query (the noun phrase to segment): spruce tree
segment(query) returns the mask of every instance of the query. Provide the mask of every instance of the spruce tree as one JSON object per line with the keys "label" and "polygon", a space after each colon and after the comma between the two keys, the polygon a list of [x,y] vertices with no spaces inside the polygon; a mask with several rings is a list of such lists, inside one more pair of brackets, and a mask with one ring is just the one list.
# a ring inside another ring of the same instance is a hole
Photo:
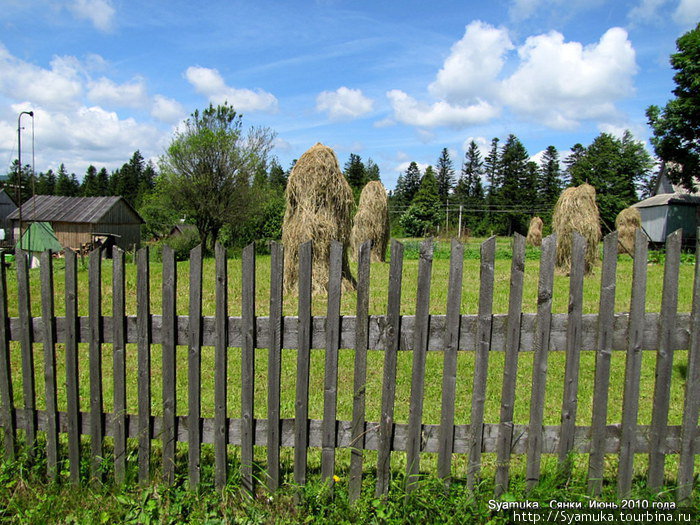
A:
{"label": "spruce tree", "polygon": [[446,203],[451,192],[454,186],[454,167],[447,148],[443,148],[437,162],[437,172],[436,177],[438,194],[441,202]]}
{"label": "spruce tree", "polygon": [[538,178],[538,202],[540,206],[546,209],[551,209],[555,205],[563,186],[558,152],[556,148],[550,145],[545,151],[540,162]]}

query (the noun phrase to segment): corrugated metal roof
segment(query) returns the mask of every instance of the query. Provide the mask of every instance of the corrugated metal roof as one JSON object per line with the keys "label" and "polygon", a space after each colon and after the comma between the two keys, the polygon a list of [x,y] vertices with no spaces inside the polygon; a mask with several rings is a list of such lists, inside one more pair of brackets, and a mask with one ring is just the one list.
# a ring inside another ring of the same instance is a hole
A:
{"label": "corrugated metal roof", "polygon": [[634,207],[642,208],[644,207],[661,206],[671,204],[689,205],[700,206],[700,196],[696,195],[692,195],[685,193],[667,193],[663,194],[659,194],[632,205]]}
{"label": "corrugated metal roof", "polygon": [[[137,212],[120,196],[96,197],[71,197],[38,195],[31,198],[22,205],[22,221],[38,221],[84,223],[97,223],[120,201],[134,212],[135,216],[140,218]],[[19,219],[19,210],[15,210],[7,217],[11,219]]]}

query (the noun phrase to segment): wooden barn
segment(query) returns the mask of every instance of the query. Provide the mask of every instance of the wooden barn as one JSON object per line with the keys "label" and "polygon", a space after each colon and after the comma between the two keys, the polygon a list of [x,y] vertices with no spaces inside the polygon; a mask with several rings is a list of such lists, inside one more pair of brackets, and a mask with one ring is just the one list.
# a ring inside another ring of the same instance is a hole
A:
{"label": "wooden barn", "polygon": [[[21,205],[22,233],[26,230],[29,224],[35,222],[49,222],[58,240],[63,247],[77,250],[94,241],[96,237],[110,237],[121,249],[128,250],[140,247],[141,237],[141,225],[145,222],[136,211],[124,198],[119,196],[99,197],[72,197],[37,195]],[[15,238],[19,238],[19,219],[20,209],[18,208],[7,217],[11,220]]]}
{"label": "wooden barn", "polygon": [[17,207],[13,199],[5,189],[1,189],[0,192],[0,227],[3,231],[2,238],[1,240],[5,240],[10,241],[12,238],[12,233],[11,222],[8,218],[9,216]]}

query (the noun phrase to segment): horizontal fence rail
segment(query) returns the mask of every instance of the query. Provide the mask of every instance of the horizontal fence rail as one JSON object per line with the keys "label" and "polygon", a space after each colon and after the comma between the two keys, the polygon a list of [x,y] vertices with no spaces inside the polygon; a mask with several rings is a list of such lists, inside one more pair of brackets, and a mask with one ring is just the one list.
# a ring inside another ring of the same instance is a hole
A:
{"label": "horizontal fence rail", "polygon": [[[284,483],[279,449],[294,447],[293,481],[302,486],[307,480],[309,446],[321,449],[321,478],[333,483],[337,449],[350,448],[349,489],[352,500],[360,495],[364,471],[376,465],[376,494],[381,497],[390,487],[392,451],[405,451],[407,491],[418,481],[423,453],[438,453],[437,473],[448,485],[453,476],[465,476],[470,489],[482,478],[482,454],[496,455],[494,487],[497,496],[508,490],[513,455],[526,455],[528,488],[538,484],[542,454],[556,455],[564,473],[570,470],[572,453],[589,455],[589,493],[601,494],[604,455],[619,455],[618,493],[621,498],[631,493],[634,454],[649,455],[648,486],[656,491],[663,485],[665,455],[678,455],[677,500],[689,499],[693,488],[695,456],[700,452],[700,355],[700,265],[696,264],[692,313],[678,313],[680,231],[668,237],[661,313],[646,312],[646,239],[637,234],[630,313],[614,313],[618,234],[612,232],[604,241],[599,312],[582,314],[585,239],[574,233],[568,314],[551,313],[556,237],[542,240],[537,313],[522,313],[525,238],[514,236],[508,314],[493,314],[495,237],[482,243],[478,315],[460,314],[464,248],[453,240],[446,315],[429,315],[433,246],[430,240],[421,244],[415,315],[400,315],[404,246],[392,240],[387,315],[369,315],[370,243],[359,247],[356,316],[340,315],[342,246],[335,242],[331,245],[327,315],[312,316],[312,244],[300,246],[297,316],[282,315],[284,250],[278,243],[271,246],[270,316],[255,316],[255,253],[253,244],[242,252],[242,316],[227,315],[227,261],[222,246],[216,246],[216,316],[202,316],[202,247],[190,252],[189,315],[176,316],[177,274],[173,250],[163,249],[162,313],[150,313],[150,265],[147,247],[137,252],[137,314],[125,315],[125,259],[122,250],[113,249],[112,316],[102,315],[101,252],[89,254],[88,316],[78,316],[76,253],[65,251],[65,317],[54,314],[54,273],[50,253],[41,256],[41,316],[32,318],[27,256],[17,253],[18,317],[8,317],[7,268],[0,263],[0,423],[4,457],[14,459],[19,441],[33,448],[39,432],[46,436],[47,474],[55,480],[61,465],[59,435],[66,434],[70,480],[79,483],[81,454],[89,455],[90,481],[101,482],[105,437],[113,443],[115,481],[125,481],[129,448],[136,450],[139,482],[149,483],[155,466],[152,445],[160,440],[162,479],[166,484],[176,481],[176,443],[187,443],[187,478],[191,488],[201,484],[201,444],[214,444],[214,484],[220,489],[228,481],[232,446],[240,447],[240,482],[248,492],[256,489],[254,446],[266,447],[265,484],[272,491]],[[440,424],[423,422],[427,352],[443,352]],[[545,425],[545,392],[548,357],[556,351],[565,357],[565,369],[558,425]],[[681,425],[668,425],[673,351],[689,350]],[[367,351],[383,351],[380,421],[366,421]],[[526,352],[533,352],[529,424],[516,424],[513,419],[519,361]],[[340,348],[354,351],[352,421],[337,419]],[[499,422],[484,421],[489,357],[498,351],[504,356]],[[282,349],[297,349],[294,419],[280,416]],[[657,352],[651,425],[638,424],[643,352]],[[611,357],[614,352],[625,355],[624,396],[620,423],[608,423]],[[310,350],[324,351],[323,420],[309,419]],[[400,351],[412,353],[408,422],[395,422],[397,362]],[[214,417],[202,417],[202,347],[214,349]],[[267,349],[267,418],[255,418],[255,349]],[[577,425],[578,381],[583,376],[595,377],[591,425]],[[458,354],[468,352],[474,354],[471,393],[457,390]],[[137,370],[137,414],[126,413],[127,369]],[[241,348],[241,384],[228,382],[228,348]],[[152,398],[152,345],[162,345],[159,397]],[[469,394],[471,403],[469,424],[455,424],[456,397]],[[104,411],[103,367],[112,366],[113,412]],[[78,386],[79,366],[88,370],[89,399],[81,406]],[[44,381],[35,385],[34,342],[41,345]],[[581,351],[595,351],[595,371],[581,368]],[[23,406],[15,406],[14,374],[21,374]],[[232,393],[240,397],[241,414],[232,414],[226,402]],[[18,341],[19,370],[11,369],[11,344]],[[456,473],[452,456],[465,454],[467,469]],[[187,346],[187,360],[176,363],[176,346]],[[137,345],[136,362],[128,362],[126,344]],[[36,408],[37,388],[44,388],[45,409]],[[177,412],[178,396],[187,396],[187,413]],[[87,363],[79,363],[80,343],[88,345]],[[377,451],[376,464],[368,466],[365,450]],[[65,410],[58,411],[57,393],[64,388]],[[176,376],[186,377],[186,389],[178,395]],[[112,346],[112,360],[101,357],[104,344]],[[162,415],[151,414],[153,401],[162,405]],[[81,436],[89,436],[90,447],[81,447]],[[58,343],[66,350],[57,354]]]}

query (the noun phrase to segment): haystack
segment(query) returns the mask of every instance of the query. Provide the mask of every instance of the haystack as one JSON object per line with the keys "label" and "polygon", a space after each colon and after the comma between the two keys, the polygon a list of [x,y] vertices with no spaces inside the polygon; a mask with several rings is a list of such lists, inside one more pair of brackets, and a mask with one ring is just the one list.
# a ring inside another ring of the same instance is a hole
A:
{"label": "haystack", "polygon": [[389,222],[386,189],[380,181],[370,181],[363,189],[361,193],[357,212],[354,219],[350,240],[351,255],[356,259],[359,253],[359,248],[361,244],[368,240],[372,241],[371,262],[384,262],[386,258],[386,250],[389,237]]}
{"label": "haystack", "polygon": [[595,188],[587,183],[580,186],[568,188],[562,192],[555,206],[552,221],[552,227],[557,236],[557,248],[556,267],[561,271],[568,274],[571,268],[572,258],[572,252],[573,232],[576,231],[583,236],[586,241],[585,262],[585,273],[590,274],[597,259],[598,245],[601,238],[601,231],[599,214],[596,202],[596,195]]}
{"label": "haystack", "polygon": [[617,216],[615,222],[615,226],[618,233],[618,253],[628,254],[633,257],[636,232],[641,226],[641,215],[638,208],[628,207],[620,212]]}
{"label": "haystack", "polygon": [[542,238],[543,222],[541,218],[536,216],[531,218],[526,239],[527,245],[538,247],[542,245]]}
{"label": "haystack", "polygon": [[302,155],[295,165],[289,177],[285,193],[287,202],[283,224],[282,241],[285,251],[284,271],[285,287],[286,292],[295,292],[298,284],[298,254],[299,246],[309,241],[313,242],[312,283],[313,294],[326,292],[328,281],[330,244],[333,239],[343,244],[343,256],[342,273],[344,290],[355,289],[355,281],[350,272],[347,251],[350,239],[351,221],[351,214],[354,203],[352,190],[341,172],[336,155],[331,148],[318,143]]}

